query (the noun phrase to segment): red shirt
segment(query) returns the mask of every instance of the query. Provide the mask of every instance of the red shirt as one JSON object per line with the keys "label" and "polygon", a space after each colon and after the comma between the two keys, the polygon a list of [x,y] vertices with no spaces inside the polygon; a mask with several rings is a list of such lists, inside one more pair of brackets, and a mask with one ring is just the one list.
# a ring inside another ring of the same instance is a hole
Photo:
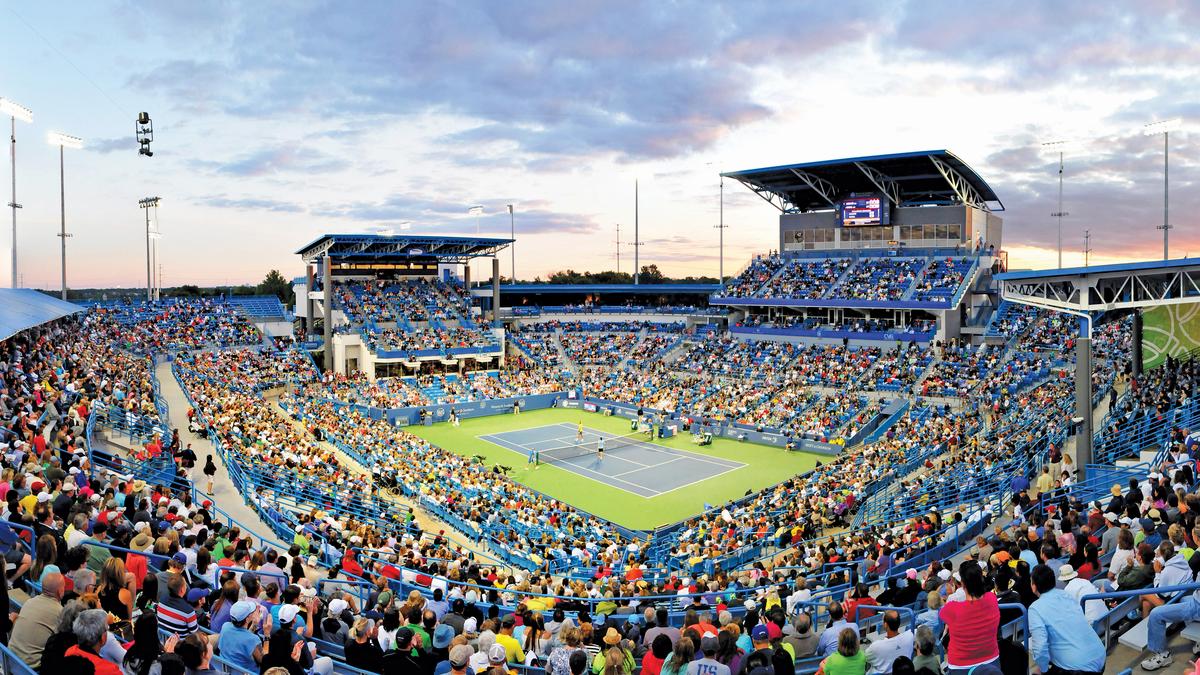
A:
{"label": "red shirt", "polygon": [[81,649],[78,645],[74,645],[65,652],[64,656],[80,656],[93,663],[95,675],[121,675],[121,669],[114,664],[90,652]]}
{"label": "red shirt", "polygon": [[974,600],[949,602],[940,610],[939,617],[946,625],[951,635],[946,655],[947,665],[952,668],[967,668],[999,658],[997,635],[1000,618],[997,598],[993,593],[987,592],[981,598]]}

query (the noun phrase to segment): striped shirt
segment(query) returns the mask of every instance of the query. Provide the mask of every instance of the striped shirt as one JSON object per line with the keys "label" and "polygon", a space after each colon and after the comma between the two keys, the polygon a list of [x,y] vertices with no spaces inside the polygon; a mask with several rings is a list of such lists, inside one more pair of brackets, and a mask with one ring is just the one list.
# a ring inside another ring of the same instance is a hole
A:
{"label": "striped shirt", "polygon": [[170,597],[165,602],[159,603],[156,613],[160,630],[175,634],[182,638],[186,637],[198,630],[198,625],[196,613],[193,607],[183,599],[179,597]]}

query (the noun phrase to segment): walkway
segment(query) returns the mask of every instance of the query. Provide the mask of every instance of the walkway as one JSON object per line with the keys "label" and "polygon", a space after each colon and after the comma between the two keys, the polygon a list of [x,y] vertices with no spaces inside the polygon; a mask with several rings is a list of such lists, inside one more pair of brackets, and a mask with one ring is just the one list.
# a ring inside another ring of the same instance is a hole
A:
{"label": "walkway", "polygon": [[169,361],[156,364],[155,372],[160,384],[160,390],[170,409],[170,427],[180,429],[180,438],[185,445],[190,444],[199,459],[190,476],[198,491],[205,492],[206,478],[202,471],[207,456],[213,456],[218,469],[214,482],[214,489],[211,496],[215,505],[257,535],[266,536],[286,550],[287,545],[274,537],[271,529],[246,502],[229,477],[227,470],[210,441],[187,432],[187,410],[191,407],[171,370]]}

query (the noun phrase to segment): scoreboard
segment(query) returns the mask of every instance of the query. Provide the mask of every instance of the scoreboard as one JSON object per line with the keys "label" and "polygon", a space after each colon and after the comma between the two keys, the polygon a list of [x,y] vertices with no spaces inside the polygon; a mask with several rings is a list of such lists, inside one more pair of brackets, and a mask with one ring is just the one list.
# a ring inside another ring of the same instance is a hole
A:
{"label": "scoreboard", "polygon": [[888,224],[889,220],[885,202],[881,196],[873,195],[874,196],[851,197],[843,199],[838,203],[837,210],[838,217],[841,225],[847,227]]}

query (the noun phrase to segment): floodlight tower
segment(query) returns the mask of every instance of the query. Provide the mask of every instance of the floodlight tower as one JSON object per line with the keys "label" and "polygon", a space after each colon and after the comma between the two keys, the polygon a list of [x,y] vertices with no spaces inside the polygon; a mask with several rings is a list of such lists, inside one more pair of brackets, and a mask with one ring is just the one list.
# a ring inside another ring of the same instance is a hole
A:
{"label": "floodlight tower", "polygon": [[1060,140],[1042,143],[1043,147],[1048,147],[1056,149],[1059,155],[1058,182],[1058,210],[1050,214],[1057,219],[1057,266],[1060,270],[1063,266],[1062,259],[1062,217],[1070,215],[1063,210],[1063,189],[1064,167],[1064,147],[1068,141]]}
{"label": "floodlight tower", "polygon": [[1169,259],[1168,233],[1172,227],[1169,223],[1169,133],[1181,128],[1182,124],[1181,118],[1174,118],[1144,125],[1143,130],[1144,135],[1151,136],[1159,134],[1163,134],[1164,160],[1164,179],[1163,192],[1164,196],[1163,213],[1163,224],[1156,228],[1163,231],[1164,260]]}
{"label": "floodlight tower", "polygon": [[32,111],[8,99],[0,98],[0,114],[9,115],[11,124],[10,143],[12,192],[10,201],[8,205],[12,210],[11,267],[11,288],[18,288],[17,219],[17,210],[22,208],[16,197],[16,151],[15,122],[19,119],[27,123],[32,123]]}
{"label": "floodlight tower", "polygon": [[157,197],[149,197],[138,200],[139,207],[145,210],[146,256],[147,276],[146,297],[148,303],[154,299],[153,294],[152,268],[151,255],[150,208],[156,208],[161,198]]}
{"label": "floodlight tower", "polygon": [[60,203],[61,225],[59,236],[61,241],[61,300],[67,300],[66,239],[71,235],[66,232],[65,221],[65,148],[79,149],[83,147],[83,142],[80,138],[57,132],[49,132],[48,137],[49,144],[58,146],[60,151]]}

